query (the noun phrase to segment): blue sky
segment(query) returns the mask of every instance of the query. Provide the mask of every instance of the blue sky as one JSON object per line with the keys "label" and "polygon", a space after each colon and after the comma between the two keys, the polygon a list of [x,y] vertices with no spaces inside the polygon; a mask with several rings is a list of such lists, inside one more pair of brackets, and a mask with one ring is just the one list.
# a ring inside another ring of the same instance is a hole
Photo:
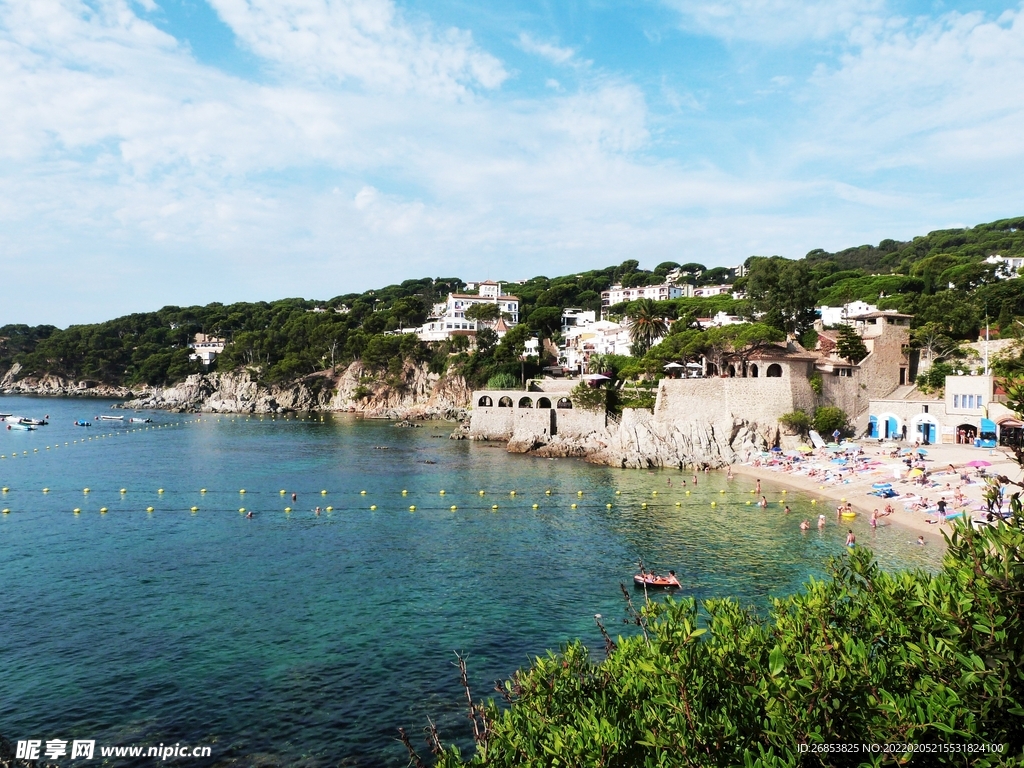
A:
{"label": "blue sky", "polygon": [[69,325],[167,305],[303,296],[318,299],[424,275],[514,279],[568,273],[636,258],[649,267],[666,260],[731,266],[756,253],[800,257],[814,247],[833,249],[1024,214],[1021,174],[1024,141],[1024,8],[1019,4],[906,2],[879,0],[645,0],[586,2],[412,0],[0,0],[0,321]]}

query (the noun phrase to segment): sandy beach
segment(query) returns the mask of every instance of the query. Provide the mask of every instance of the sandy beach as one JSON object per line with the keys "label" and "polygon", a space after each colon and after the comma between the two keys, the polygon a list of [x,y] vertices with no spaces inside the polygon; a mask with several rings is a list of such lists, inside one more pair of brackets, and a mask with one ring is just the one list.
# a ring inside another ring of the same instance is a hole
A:
{"label": "sandy beach", "polygon": [[[892,457],[893,450],[880,447],[876,442],[863,440],[857,443],[865,460],[843,466],[831,463],[831,455],[821,450],[790,463],[784,455],[774,459],[762,457],[731,466],[733,474],[754,482],[758,480],[804,493],[818,500],[827,525],[837,525],[836,508],[844,502],[851,504],[861,523],[869,518],[873,510],[883,512],[890,503],[895,513],[879,518],[879,526],[894,524],[924,536],[927,543],[944,545],[943,531],[961,517],[950,518],[944,525],[934,508],[940,498],[946,501],[948,514],[959,512],[968,517],[983,519],[985,514],[982,494],[987,486],[981,474],[1002,475],[1019,482],[1022,472],[1007,448],[984,449],[963,445],[924,445],[927,454],[919,457],[928,482],[923,486],[908,476],[908,469],[901,459]],[[889,483],[899,495],[888,499],[872,495],[873,484]],[[769,502],[785,501],[783,496],[766,493]],[[976,461],[989,462],[990,466],[980,468],[967,466]],[[963,497],[963,503],[958,505],[954,501],[958,487]],[[969,482],[962,482],[962,473],[968,474]],[[917,508],[925,504],[932,512]],[[817,520],[810,520],[812,527],[817,525]],[[814,468],[814,476],[807,475]]]}

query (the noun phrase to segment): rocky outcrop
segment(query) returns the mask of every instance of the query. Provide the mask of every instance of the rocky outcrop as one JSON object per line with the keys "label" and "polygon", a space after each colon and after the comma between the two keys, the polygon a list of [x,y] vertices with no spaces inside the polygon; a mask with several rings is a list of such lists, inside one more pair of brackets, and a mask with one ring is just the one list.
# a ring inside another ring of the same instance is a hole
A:
{"label": "rocky outcrop", "polygon": [[20,377],[22,366],[16,362],[0,379],[0,393],[7,394],[73,397],[120,398],[136,396],[139,392],[126,387],[116,387],[89,380],[74,380],[52,374]]}
{"label": "rocky outcrop", "polygon": [[195,374],[175,386],[150,391],[123,404],[124,408],[233,413],[281,413],[301,411],[345,411],[361,413],[367,417],[401,419],[457,419],[463,416],[470,397],[470,389],[462,377],[433,374],[423,365],[406,362],[398,373],[384,374],[366,370],[361,362],[355,362],[339,373],[328,371],[312,374],[295,381],[280,383],[262,383],[255,373],[247,370],[224,373]]}
{"label": "rocky outcrop", "polygon": [[626,409],[620,423],[610,422],[606,429],[596,429],[588,435],[569,436],[536,434],[522,429],[517,430],[508,442],[508,451],[518,453],[527,453],[542,457],[579,457],[593,463],[626,468],[674,467],[721,467],[739,461],[745,461],[750,455],[778,444],[786,448],[795,448],[799,443],[799,438],[782,434],[777,423],[761,424],[734,416],[728,419],[708,420],[696,415],[689,420],[657,420],[649,411]]}

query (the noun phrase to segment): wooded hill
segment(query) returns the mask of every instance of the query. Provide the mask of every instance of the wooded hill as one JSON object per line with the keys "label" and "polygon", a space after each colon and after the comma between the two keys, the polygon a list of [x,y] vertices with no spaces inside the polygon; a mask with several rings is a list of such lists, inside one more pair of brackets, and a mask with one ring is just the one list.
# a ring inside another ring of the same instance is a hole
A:
{"label": "wooded hill", "polygon": [[[799,261],[773,257],[749,257],[747,275],[736,280],[730,270],[693,263],[664,262],[647,271],[634,259],[612,267],[553,278],[538,276],[506,288],[518,296],[524,329],[502,344],[484,332],[479,353],[469,356],[461,342],[426,345],[413,336],[384,334],[423,323],[432,305],[466,286],[459,278],[421,278],[367,292],[346,294],[319,301],[294,298],[277,301],[164,308],[154,312],[129,315],[101,323],[68,327],[13,325],[0,326],[0,376],[20,362],[19,377],[49,373],[115,385],[170,384],[201,368],[189,359],[188,343],[198,331],[230,340],[215,366],[222,371],[248,365],[269,381],[283,381],[360,359],[371,368],[385,369],[404,358],[427,361],[438,371],[456,364],[476,383],[502,371],[519,374],[521,347],[526,328],[545,337],[557,336],[564,307],[600,310],[600,292],[617,283],[632,286],[661,283],[668,272],[679,267],[685,281],[695,284],[731,283],[749,297],[739,302],[728,296],[659,302],[656,311],[668,320],[683,319],[672,331],[692,328],[694,318],[711,316],[720,310],[753,319],[781,331],[805,333],[814,321],[814,305],[836,305],[860,299],[915,315],[915,328],[933,324],[932,330],[952,341],[973,339],[989,317],[997,333],[1016,333],[1024,313],[1024,281],[1000,279],[998,265],[985,263],[989,255],[1024,256],[1024,216],[956,230],[940,230],[904,243],[890,240],[831,253],[816,249]],[[631,306],[612,307],[614,314],[629,314]]]}

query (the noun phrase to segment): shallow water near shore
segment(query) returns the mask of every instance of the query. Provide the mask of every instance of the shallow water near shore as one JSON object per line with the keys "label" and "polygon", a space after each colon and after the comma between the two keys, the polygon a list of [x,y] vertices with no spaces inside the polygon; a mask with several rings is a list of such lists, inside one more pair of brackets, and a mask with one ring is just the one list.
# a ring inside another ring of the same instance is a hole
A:
{"label": "shallow water near shore", "polygon": [[[939,567],[941,548],[916,546],[913,533],[889,525],[872,532],[861,519],[839,526],[828,508],[762,479],[770,510],[756,508],[749,479],[702,473],[694,490],[690,473],[612,469],[583,463],[508,455],[501,446],[446,439],[454,425],[434,422],[412,430],[346,416],[289,418],[150,413],[153,425],[95,421],[96,413],[123,414],[101,401],[0,397],[0,412],[50,417],[51,424],[34,431],[0,433],[0,506],[11,512],[0,516],[0,734],[9,739],[96,739],[98,745],[211,745],[213,759],[187,761],[192,765],[404,766],[408,760],[395,730],[403,725],[424,754],[421,729],[432,716],[445,739],[469,746],[453,649],[467,653],[473,691],[481,695],[532,657],[578,636],[602,654],[593,615],[601,612],[611,633],[627,632],[619,583],[630,580],[638,557],[659,571],[676,570],[687,594],[699,598],[730,596],[758,607],[823,572],[828,556],[841,554],[847,526],[875,550],[884,567]],[[799,520],[829,514],[827,529],[800,532]],[[91,429],[71,426],[80,417],[93,421]],[[334,507],[316,517],[313,507]]]}

